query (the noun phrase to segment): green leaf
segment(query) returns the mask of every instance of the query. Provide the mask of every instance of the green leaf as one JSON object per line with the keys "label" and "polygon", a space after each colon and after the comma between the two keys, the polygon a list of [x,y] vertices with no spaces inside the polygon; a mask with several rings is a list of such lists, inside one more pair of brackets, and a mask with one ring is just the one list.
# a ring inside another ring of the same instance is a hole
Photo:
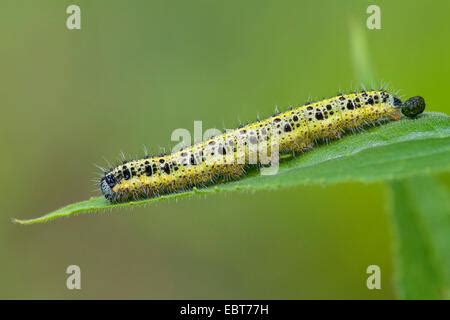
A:
{"label": "green leaf", "polygon": [[400,298],[407,299],[450,299],[450,193],[446,187],[431,177],[417,177],[391,183],[391,208],[395,234],[395,255],[397,288]]}
{"label": "green leaf", "polygon": [[433,113],[428,113],[415,120],[406,119],[376,127],[343,138],[325,145],[318,146],[313,150],[300,156],[281,162],[277,175],[263,176],[255,171],[251,172],[244,178],[238,181],[220,184],[212,187],[163,196],[151,199],[112,205],[102,197],[92,198],[86,201],[70,205],[35,219],[13,221],[23,224],[30,224],[42,222],[65,216],[101,210],[147,204],[159,201],[207,193],[228,191],[269,189],[314,184],[331,184],[351,181],[372,182],[396,179],[422,174],[450,171],[450,117],[443,114]]}

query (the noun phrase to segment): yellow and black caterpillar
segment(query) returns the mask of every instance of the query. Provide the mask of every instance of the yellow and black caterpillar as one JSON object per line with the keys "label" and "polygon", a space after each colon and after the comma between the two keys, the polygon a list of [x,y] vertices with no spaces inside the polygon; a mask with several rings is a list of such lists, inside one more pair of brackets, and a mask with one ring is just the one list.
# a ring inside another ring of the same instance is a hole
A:
{"label": "yellow and black caterpillar", "polygon": [[425,108],[425,100],[418,96],[411,98],[404,102],[394,95],[383,90],[379,91],[365,91],[343,95],[297,107],[214,137],[171,154],[128,161],[104,173],[99,183],[101,191],[106,198],[112,202],[121,202],[167,194],[210,185],[222,180],[236,179],[244,175],[247,167],[256,165],[267,164],[257,159],[255,163],[250,161],[252,145],[262,147],[271,152],[275,152],[273,141],[276,141],[277,153],[300,153],[312,148],[317,141],[336,139],[349,130],[392,120],[399,120],[402,112],[406,117],[414,117],[423,112]]}

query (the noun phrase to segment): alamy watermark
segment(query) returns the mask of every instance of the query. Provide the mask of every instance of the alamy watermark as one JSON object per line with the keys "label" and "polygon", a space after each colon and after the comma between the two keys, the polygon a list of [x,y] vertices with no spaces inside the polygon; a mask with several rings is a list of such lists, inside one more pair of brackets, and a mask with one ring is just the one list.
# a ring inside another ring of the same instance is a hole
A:
{"label": "alamy watermark", "polygon": [[66,9],[66,13],[70,15],[66,18],[66,25],[67,29],[72,30],[80,30],[81,28],[81,8],[77,5],[69,5]]}
{"label": "alamy watermark", "polygon": [[66,269],[66,274],[70,275],[66,278],[66,285],[67,289],[72,290],[76,289],[79,290],[81,289],[81,270],[79,266],[77,265],[69,265]]}
{"label": "alamy watermark", "polygon": [[260,128],[255,128],[225,129],[223,132],[215,128],[208,129],[203,133],[202,121],[194,121],[194,128],[193,137],[189,130],[184,128],[178,128],[173,131],[171,135],[171,141],[178,142],[171,150],[172,154],[180,153],[180,161],[186,165],[196,165],[200,163],[204,163],[211,166],[218,165],[245,165],[247,164],[260,166],[260,171],[262,175],[274,175],[278,173],[279,165],[279,160],[280,130],[274,126],[267,126]]}
{"label": "alamy watermark", "polygon": [[367,8],[366,13],[369,14],[369,15],[366,21],[366,25],[369,30],[377,30],[381,29],[381,10],[379,6],[377,5],[369,5]]}
{"label": "alamy watermark", "polygon": [[381,288],[381,270],[379,266],[377,265],[369,265],[366,270],[366,273],[370,275],[369,276],[366,281],[366,285],[369,290],[373,290],[375,289],[380,290]]}

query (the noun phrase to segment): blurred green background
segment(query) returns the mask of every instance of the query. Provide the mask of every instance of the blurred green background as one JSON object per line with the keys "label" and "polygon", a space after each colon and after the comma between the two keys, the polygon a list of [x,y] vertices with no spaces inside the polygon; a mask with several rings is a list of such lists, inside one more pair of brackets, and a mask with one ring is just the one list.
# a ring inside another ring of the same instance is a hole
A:
{"label": "blurred green background", "polygon": [[[420,94],[426,98],[428,110],[448,112],[448,81],[450,73],[449,1],[316,1],[182,1],[118,1],[0,0],[0,147],[2,151],[0,159],[0,298],[125,298],[148,299],[215,298],[257,299],[344,298],[378,299],[395,297],[393,282],[391,232],[385,201],[384,185],[343,184],[332,187],[304,187],[268,192],[219,194],[94,215],[82,215],[45,224],[26,227],[11,224],[11,217],[32,218],[64,205],[99,194],[93,180],[98,172],[93,163],[105,165],[103,157],[116,162],[121,151],[140,157],[144,143],[152,153],[160,152],[160,147],[171,148],[170,135],[175,128],[193,129],[193,120],[203,120],[203,128],[236,126],[238,119],[246,121],[271,114],[276,106],[304,103],[309,97],[320,98],[358,87],[361,70],[356,71],[352,40],[356,28],[367,45],[367,53],[377,83],[387,82],[407,96]],[[382,273],[382,291],[366,289],[366,267],[371,264],[380,265]],[[70,264],[80,265],[82,274],[82,290],[67,290],[65,269]],[[65,25],[69,3],[81,6],[82,30],[68,31]],[[370,3],[381,6],[382,30],[367,30],[366,9]]]}

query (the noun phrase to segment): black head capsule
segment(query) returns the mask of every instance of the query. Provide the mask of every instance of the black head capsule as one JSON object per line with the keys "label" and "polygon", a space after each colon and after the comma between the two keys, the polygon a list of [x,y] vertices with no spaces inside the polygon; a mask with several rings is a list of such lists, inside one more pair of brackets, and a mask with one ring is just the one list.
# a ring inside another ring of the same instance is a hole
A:
{"label": "black head capsule", "polygon": [[406,116],[410,118],[413,118],[420,114],[425,110],[425,106],[426,106],[424,98],[420,96],[414,96],[416,97],[412,97],[404,102],[401,106],[401,112]]}
{"label": "black head capsule", "polygon": [[113,200],[114,196],[114,192],[112,190],[116,183],[116,181],[115,177],[111,174],[107,174],[101,179],[100,184],[100,189],[105,198],[109,200]]}

